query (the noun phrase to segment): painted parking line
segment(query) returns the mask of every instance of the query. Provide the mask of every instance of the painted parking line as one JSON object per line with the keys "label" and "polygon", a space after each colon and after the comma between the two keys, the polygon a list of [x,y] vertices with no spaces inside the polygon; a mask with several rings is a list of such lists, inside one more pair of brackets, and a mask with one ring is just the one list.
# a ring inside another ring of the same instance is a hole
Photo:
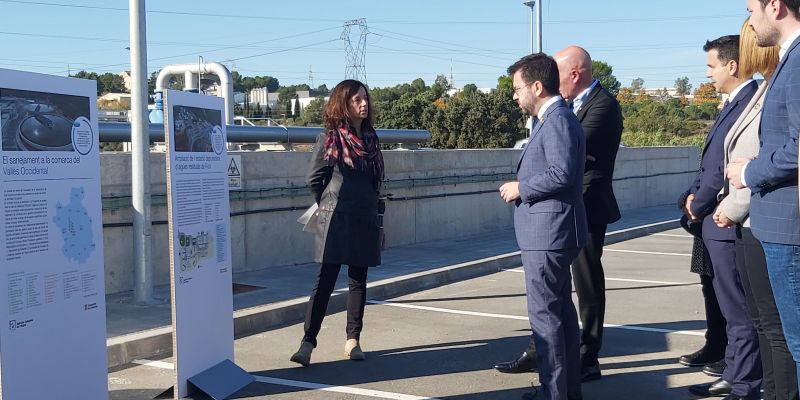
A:
{"label": "painted parking line", "polygon": [[[652,284],[675,285],[689,286],[694,285],[701,285],[696,282],[674,282],[666,281],[644,280],[637,279],[619,278],[615,278],[605,277],[605,281],[617,281],[621,282],[642,283]],[[501,272],[506,272],[525,273],[521,268],[515,268],[513,269],[502,269]]]}
{"label": "painted parking line", "polygon": [[[398,400],[441,400],[433,397],[424,397],[413,395],[358,388],[345,386],[338,386],[309,382],[276,378],[250,374],[255,380],[262,383],[293,387],[354,395],[383,399]],[[166,362],[141,359],[137,359],[132,363],[162,369],[174,369],[174,364]]]}
{"label": "painted parking line", "polygon": [[136,359],[132,361],[132,363],[140,365],[148,366],[156,368],[165,369],[174,369],[174,364],[172,363],[142,359]]}
{"label": "painted parking line", "polygon": [[693,238],[694,236],[687,234],[678,234],[658,233],[653,233],[655,234],[651,234],[651,236],[657,236],[670,237],[689,238]]}
{"label": "painted parking line", "polygon": [[680,256],[691,257],[691,254],[681,253],[657,252],[630,250],[616,249],[604,248],[603,252],[614,252],[627,253],[642,254],[657,255]]}
{"label": "painted parking line", "polygon": [[267,377],[256,375],[252,375],[258,382],[286,386],[303,388],[323,391],[356,395],[385,399],[404,400],[440,400],[432,397],[423,397],[412,395],[373,390],[369,389],[364,389],[345,386],[335,386],[309,382],[298,381]]}
{"label": "painted parking line", "polygon": [[[396,303],[378,300],[368,300],[367,302],[371,304],[410,309],[451,314],[483,317],[503,319],[520,320],[528,321],[528,317],[504,314],[486,313],[442,308],[401,303]],[[671,334],[694,336],[705,336],[705,331],[683,330],[675,330],[642,326],[632,325],[604,324],[604,327],[616,329]]]}

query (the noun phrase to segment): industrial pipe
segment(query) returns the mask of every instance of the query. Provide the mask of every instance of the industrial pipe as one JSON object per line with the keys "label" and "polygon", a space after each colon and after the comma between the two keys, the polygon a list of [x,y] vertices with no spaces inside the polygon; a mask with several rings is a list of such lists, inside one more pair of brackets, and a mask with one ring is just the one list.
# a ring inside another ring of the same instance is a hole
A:
{"label": "industrial pipe", "polygon": [[225,104],[225,120],[222,122],[227,124],[233,121],[234,98],[233,91],[233,84],[230,71],[224,65],[214,62],[207,63],[203,62],[196,64],[184,64],[168,65],[161,69],[156,80],[155,91],[160,92],[169,87],[169,82],[171,77],[177,75],[184,74],[186,82],[186,87],[193,89],[195,80],[193,74],[214,74],[220,78],[221,93]]}

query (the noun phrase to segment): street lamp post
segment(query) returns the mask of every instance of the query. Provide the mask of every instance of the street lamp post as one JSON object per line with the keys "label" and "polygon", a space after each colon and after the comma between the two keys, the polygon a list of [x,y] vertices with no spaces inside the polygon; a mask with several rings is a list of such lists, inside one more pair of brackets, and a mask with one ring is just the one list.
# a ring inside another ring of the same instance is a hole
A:
{"label": "street lamp post", "polygon": [[523,2],[523,4],[531,9],[531,13],[530,34],[530,53],[533,54],[534,52],[534,13],[535,1],[525,1],[527,2]]}
{"label": "street lamp post", "polygon": [[531,21],[530,30],[531,32],[530,51],[533,55],[534,51],[534,17],[536,20],[536,24],[537,30],[536,41],[537,45],[536,50],[538,53],[542,52],[542,29],[541,18],[542,14],[541,7],[541,0],[539,4],[536,8],[536,16],[534,16],[534,7],[537,5],[535,0],[527,1],[522,3],[531,9]]}

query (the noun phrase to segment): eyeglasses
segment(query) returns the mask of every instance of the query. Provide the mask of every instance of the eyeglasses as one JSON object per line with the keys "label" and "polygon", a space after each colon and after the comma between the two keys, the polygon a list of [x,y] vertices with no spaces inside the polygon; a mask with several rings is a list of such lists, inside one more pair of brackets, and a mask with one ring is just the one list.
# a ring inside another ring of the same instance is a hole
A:
{"label": "eyeglasses", "polygon": [[524,85],[519,87],[513,86],[514,92],[517,93],[518,91],[530,86],[532,84],[530,83]]}

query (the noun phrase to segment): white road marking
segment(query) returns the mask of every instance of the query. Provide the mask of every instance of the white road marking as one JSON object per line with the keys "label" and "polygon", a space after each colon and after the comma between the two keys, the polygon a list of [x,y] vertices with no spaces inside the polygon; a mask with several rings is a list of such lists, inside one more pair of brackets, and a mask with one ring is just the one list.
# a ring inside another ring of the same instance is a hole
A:
{"label": "white road marking", "polygon": [[143,359],[137,359],[132,361],[132,363],[156,368],[165,369],[174,369],[174,365],[175,364],[161,361],[155,361]]}
{"label": "white road marking", "polygon": [[[454,314],[504,319],[521,320],[528,321],[528,317],[503,314],[485,313],[450,309],[409,304],[396,303],[377,300],[368,300],[368,303],[378,305],[427,311]],[[627,330],[649,332],[695,336],[703,336],[706,334],[702,331],[674,330],[631,325],[604,324],[604,327]]]}
{"label": "white road marking", "polygon": [[680,256],[691,257],[691,254],[679,253],[657,252],[639,251],[633,250],[613,249],[605,248],[603,252],[614,252],[629,253],[642,254],[659,255]]}
{"label": "white road marking", "polygon": [[653,233],[655,234],[651,234],[651,236],[657,236],[672,237],[689,238],[693,238],[694,236],[687,234],[678,234],[658,233]]}
{"label": "white road marking", "polygon": [[[618,278],[612,278],[606,277],[605,281],[611,281],[630,282],[637,283],[660,284],[667,285],[699,285],[699,283],[691,282],[675,282],[665,281],[643,280],[636,279]],[[503,269],[500,271],[506,272],[525,273],[521,268],[516,268],[514,269]]]}
{"label": "white road marking", "polygon": [[[251,375],[257,381],[263,383],[317,390],[329,392],[342,393],[383,399],[400,400],[440,400],[436,398],[420,396],[366,389],[344,386],[336,386],[324,384],[268,377],[259,375]],[[141,359],[137,359],[132,363],[163,369],[174,369],[174,364],[166,362]]]}
{"label": "white road marking", "polygon": [[614,278],[610,278],[606,277],[605,280],[610,281],[630,282],[637,283],[659,284],[668,285],[699,285],[699,283],[693,282],[680,282],[660,281],[646,280],[632,279]]}
{"label": "white road marking", "polygon": [[407,400],[439,400],[432,397],[423,397],[412,395],[357,388],[344,386],[335,386],[309,382],[290,380],[253,375],[256,381],[264,383],[318,390],[323,391],[365,396],[384,399]]}
{"label": "white road marking", "polygon": [[632,227],[618,230],[605,233],[607,237],[608,236],[614,234],[622,233],[630,231],[639,230],[644,228],[644,229],[661,225],[667,223],[676,222],[680,219],[669,220],[665,221],[642,225]]}

